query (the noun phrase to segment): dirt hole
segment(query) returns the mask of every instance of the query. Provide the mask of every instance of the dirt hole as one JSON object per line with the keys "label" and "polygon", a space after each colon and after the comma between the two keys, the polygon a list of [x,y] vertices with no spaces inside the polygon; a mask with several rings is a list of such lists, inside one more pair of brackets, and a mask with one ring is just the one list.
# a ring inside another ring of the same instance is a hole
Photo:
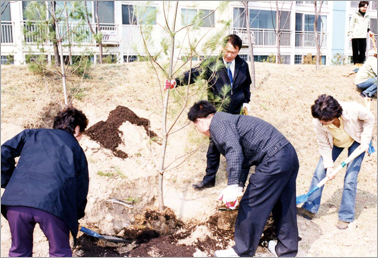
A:
{"label": "dirt hole", "polygon": [[[78,238],[78,243],[74,251],[74,255],[81,257],[187,257],[192,257],[196,252],[198,256],[213,256],[214,251],[224,249],[232,246],[234,234],[233,229],[237,214],[235,211],[227,212],[218,211],[205,222],[197,224],[193,223],[189,223],[185,224],[181,221],[177,219],[173,211],[168,209],[161,213],[153,209],[146,209],[140,216],[135,218],[137,225],[131,226],[122,230],[123,233],[116,235],[129,241],[122,243],[115,243],[97,239],[84,234]],[[269,240],[276,239],[275,228],[271,215],[265,226],[263,234],[256,252],[256,256],[263,254],[268,252],[266,248]]]}

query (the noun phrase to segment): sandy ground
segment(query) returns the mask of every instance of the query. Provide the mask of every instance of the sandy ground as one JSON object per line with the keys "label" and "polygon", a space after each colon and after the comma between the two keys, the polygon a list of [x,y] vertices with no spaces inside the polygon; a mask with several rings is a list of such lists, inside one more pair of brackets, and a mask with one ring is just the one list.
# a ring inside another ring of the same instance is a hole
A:
{"label": "sandy ground", "polygon": [[[314,65],[297,65],[293,66],[262,63],[256,63],[256,89],[252,91],[251,105],[253,114],[269,122],[278,128],[296,148],[300,162],[300,168],[297,180],[297,195],[306,193],[319,158],[315,133],[312,126],[310,108],[316,98],[321,94],[329,94],[341,101],[353,101],[364,104],[353,83],[355,74],[345,78],[340,75],[354,68],[350,66],[328,66],[316,71]],[[144,129],[126,122],[119,129],[124,132],[122,137],[124,144],[118,147],[130,155],[126,161],[116,157],[108,150],[86,137],[81,142],[89,163],[90,179],[90,187],[85,217],[80,221],[81,225],[97,228],[100,233],[112,235],[133,224],[135,217],[148,205],[157,205],[157,170],[160,163],[161,145],[149,140]],[[303,257],[377,257],[377,159],[376,154],[365,158],[358,180],[356,211],[356,219],[347,230],[338,230],[335,226],[338,220],[338,211],[341,200],[344,170],[324,188],[321,210],[311,222],[298,216],[299,231],[301,238],[298,256]],[[144,63],[132,63],[130,64],[95,66],[90,74],[91,79],[73,79],[69,81],[70,94],[75,94],[79,90],[83,96],[73,98],[73,104],[84,112],[89,118],[90,126],[101,120],[105,121],[110,111],[121,105],[131,108],[138,116],[150,119],[152,130],[161,136],[161,95],[153,75]],[[216,211],[216,199],[221,191],[226,185],[226,160],[222,158],[215,187],[199,192],[193,190],[191,184],[203,178],[206,162],[207,140],[196,132],[193,126],[188,126],[169,137],[166,165],[174,162],[171,169],[166,172],[164,178],[164,197],[165,205],[173,209],[178,217],[187,223],[197,223],[205,220]],[[62,103],[61,85],[58,78],[33,75],[24,66],[1,66],[1,144],[26,127],[43,126],[42,111],[49,103]],[[48,257],[48,242],[37,226],[34,241],[34,256]],[[6,220],[1,217],[1,255],[6,257],[12,240]],[[170,126],[179,112],[180,103],[172,92],[170,103],[169,122]],[[105,201],[110,198],[127,199],[135,199],[135,206],[132,210]],[[181,160],[174,161],[186,152],[194,150],[203,143],[196,153],[178,167],[174,168]],[[176,129],[186,124],[186,108],[182,117],[178,119]],[[375,98],[371,105],[371,111],[377,116],[377,103]],[[374,145],[377,149],[377,131],[375,126],[374,131]],[[347,156],[344,152],[336,162],[338,165]],[[183,87],[177,91],[184,94],[187,87]],[[188,106],[196,100],[194,96],[189,102]],[[194,94],[195,90],[190,89],[190,94]]]}

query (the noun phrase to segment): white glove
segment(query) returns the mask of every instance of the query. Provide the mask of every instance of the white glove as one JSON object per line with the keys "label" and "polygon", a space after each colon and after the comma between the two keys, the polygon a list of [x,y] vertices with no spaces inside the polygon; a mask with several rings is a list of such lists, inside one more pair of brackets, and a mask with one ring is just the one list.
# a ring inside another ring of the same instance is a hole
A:
{"label": "white glove", "polygon": [[247,103],[243,103],[243,112],[246,116],[247,115],[251,113],[251,106]]}
{"label": "white glove", "polygon": [[243,195],[243,187],[238,186],[238,184],[233,184],[235,185],[230,185],[225,188],[221,193],[219,197],[219,200],[222,200],[226,207],[231,209],[235,209],[238,204],[239,203],[237,198]]}

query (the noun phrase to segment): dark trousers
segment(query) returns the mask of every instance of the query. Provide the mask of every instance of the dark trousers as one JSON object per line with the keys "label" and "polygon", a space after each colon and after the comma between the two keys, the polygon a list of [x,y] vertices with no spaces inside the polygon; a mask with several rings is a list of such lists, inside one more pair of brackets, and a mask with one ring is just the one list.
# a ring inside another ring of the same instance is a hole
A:
{"label": "dark trousers", "polygon": [[9,251],[9,257],[32,257],[33,241],[33,232],[37,222],[42,230],[49,241],[49,253],[50,257],[72,257],[72,253],[69,241],[69,236],[70,232],[68,227],[64,221],[53,215],[44,211],[35,208],[16,206],[7,206],[7,217],[11,231],[12,241],[11,249]]}
{"label": "dark trousers", "polygon": [[292,257],[296,256],[298,249],[298,233],[296,211],[296,179],[299,167],[299,163],[295,149],[291,144],[288,144],[272,157],[257,166],[255,172],[250,177],[248,186],[241,200],[238,215],[235,226],[235,245],[233,248],[238,255],[243,257],[254,256],[265,225],[272,211],[275,224],[278,241],[276,248],[276,252],[278,256],[288,256]]}
{"label": "dark trousers", "polygon": [[220,162],[220,155],[221,155],[214,143],[212,139],[210,137],[210,141],[206,157],[207,157],[207,161],[206,174],[203,179],[203,182],[208,183],[210,182],[215,183],[216,174],[218,170]]}
{"label": "dark trousers", "polygon": [[352,41],[353,60],[353,64],[360,63],[360,64],[364,63],[365,59],[366,45],[366,38],[353,38]]}

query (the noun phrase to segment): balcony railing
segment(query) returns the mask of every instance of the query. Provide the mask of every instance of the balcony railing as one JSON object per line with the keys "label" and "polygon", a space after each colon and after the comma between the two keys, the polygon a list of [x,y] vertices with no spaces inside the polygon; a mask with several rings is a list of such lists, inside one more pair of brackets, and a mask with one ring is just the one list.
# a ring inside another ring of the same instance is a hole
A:
{"label": "balcony railing", "polygon": [[[257,46],[276,46],[276,34],[274,30],[272,29],[261,29],[251,28],[251,32],[253,44]],[[232,29],[231,33],[236,34],[242,39],[243,45],[248,45],[247,29],[245,28],[232,28]],[[281,34],[280,39],[281,46],[290,46],[290,39],[291,31],[289,30],[282,30]]]}
{"label": "balcony railing", "polygon": [[[94,40],[93,35],[90,29],[88,24],[84,24],[72,23],[69,24],[69,29],[76,32],[76,34],[72,33],[69,36],[67,33],[68,30],[66,24],[60,23],[62,24],[58,24],[59,28],[59,32],[60,36],[64,36],[63,44],[68,44],[69,40],[73,44],[93,44]],[[29,23],[23,20],[22,25],[25,32],[24,39],[26,43],[34,44],[43,39],[42,35],[46,35],[49,33],[46,26],[41,26],[41,22],[35,22]],[[100,29],[103,35],[102,40],[102,44],[105,45],[119,44],[120,40],[119,30],[119,26],[114,24],[100,24]],[[92,24],[92,26],[96,31],[96,24]],[[80,40],[78,39],[76,35],[80,36]]]}
{"label": "balcony railing", "polygon": [[[299,32],[296,32],[295,35],[295,46],[298,47],[315,47],[316,43],[315,42],[315,33],[312,31],[303,31]],[[320,42],[322,48],[326,48],[327,46],[327,34],[325,33],[319,33],[321,32],[318,33],[319,37],[319,44]]]}
{"label": "balcony railing", "polygon": [[1,44],[13,44],[13,22],[1,22]]}

